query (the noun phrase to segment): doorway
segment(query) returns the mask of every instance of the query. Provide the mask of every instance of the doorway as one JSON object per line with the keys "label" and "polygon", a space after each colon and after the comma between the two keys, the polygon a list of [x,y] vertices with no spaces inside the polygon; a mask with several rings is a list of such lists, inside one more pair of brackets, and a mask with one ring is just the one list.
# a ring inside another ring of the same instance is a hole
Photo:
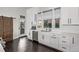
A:
{"label": "doorway", "polygon": [[25,33],[25,22],[20,22],[20,33],[21,35]]}
{"label": "doorway", "polygon": [[20,37],[25,36],[25,16],[21,15],[20,16],[19,27],[19,35]]}

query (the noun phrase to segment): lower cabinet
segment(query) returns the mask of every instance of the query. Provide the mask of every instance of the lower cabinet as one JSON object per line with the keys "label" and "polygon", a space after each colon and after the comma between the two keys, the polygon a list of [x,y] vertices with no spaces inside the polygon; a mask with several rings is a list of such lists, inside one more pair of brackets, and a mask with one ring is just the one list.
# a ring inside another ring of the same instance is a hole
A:
{"label": "lower cabinet", "polygon": [[62,34],[48,33],[40,32],[38,38],[39,36],[38,40],[40,44],[41,43],[45,45],[59,50],[62,51],[68,52],[79,51],[79,35],[77,34],[68,33]]}
{"label": "lower cabinet", "polygon": [[50,37],[50,41],[49,39],[50,43],[50,47],[58,49],[59,47],[59,39],[60,39],[58,35],[59,34],[51,34]]}
{"label": "lower cabinet", "polygon": [[75,52],[79,52],[79,34],[74,34],[74,40],[72,40],[73,44],[72,42],[71,49],[71,53],[72,51]]}
{"label": "lower cabinet", "polygon": [[50,33],[46,32],[41,32],[37,35],[39,35],[38,38],[39,43],[41,43],[47,46],[58,49],[59,41],[59,36],[60,35],[52,34],[49,32]]}
{"label": "lower cabinet", "polygon": [[38,32],[38,42],[43,44],[44,42],[44,38],[45,34],[44,36],[42,32]]}
{"label": "lower cabinet", "polygon": [[47,33],[45,32],[42,32],[38,33],[38,39],[39,43],[46,44],[44,45],[49,45],[50,44],[49,41],[50,39]]}
{"label": "lower cabinet", "polygon": [[70,51],[71,50],[71,46],[73,42],[72,43],[73,39],[73,35],[71,34],[63,34],[62,36],[61,34],[61,39],[59,41],[59,49],[62,51]]}
{"label": "lower cabinet", "polygon": [[48,34],[45,32],[39,32],[38,35],[38,42],[48,46],[50,45],[49,39],[50,40],[49,34]]}

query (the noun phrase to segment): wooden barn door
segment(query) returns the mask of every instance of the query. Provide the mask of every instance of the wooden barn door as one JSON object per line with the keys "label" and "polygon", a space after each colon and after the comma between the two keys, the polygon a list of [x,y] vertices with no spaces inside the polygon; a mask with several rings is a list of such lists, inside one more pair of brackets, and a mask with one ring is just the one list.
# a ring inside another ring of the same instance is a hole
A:
{"label": "wooden barn door", "polygon": [[3,34],[3,38],[6,42],[9,41],[13,40],[13,22],[12,18],[8,17],[3,17],[3,29],[4,27]]}
{"label": "wooden barn door", "polygon": [[3,37],[3,23],[2,16],[0,16],[0,37]]}

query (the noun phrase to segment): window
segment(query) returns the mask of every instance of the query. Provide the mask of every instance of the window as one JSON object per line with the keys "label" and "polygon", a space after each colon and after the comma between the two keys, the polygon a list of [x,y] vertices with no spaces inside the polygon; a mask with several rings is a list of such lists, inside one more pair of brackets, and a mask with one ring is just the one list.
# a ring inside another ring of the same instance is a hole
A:
{"label": "window", "polygon": [[59,28],[60,26],[60,18],[56,18],[55,21],[55,28]]}
{"label": "window", "polygon": [[54,9],[55,15],[55,28],[59,28],[60,26],[60,20],[61,12],[61,8],[59,7]]}
{"label": "window", "polygon": [[52,19],[47,19],[49,20],[44,20],[44,28],[52,28]]}

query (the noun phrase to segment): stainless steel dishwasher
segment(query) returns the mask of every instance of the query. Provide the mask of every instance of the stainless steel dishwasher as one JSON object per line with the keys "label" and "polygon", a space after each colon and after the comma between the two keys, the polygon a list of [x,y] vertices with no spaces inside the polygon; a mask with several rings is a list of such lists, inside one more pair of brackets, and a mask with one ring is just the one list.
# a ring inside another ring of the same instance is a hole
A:
{"label": "stainless steel dishwasher", "polygon": [[38,43],[38,31],[32,31],[32,37],[33,41],[37,41]]}

